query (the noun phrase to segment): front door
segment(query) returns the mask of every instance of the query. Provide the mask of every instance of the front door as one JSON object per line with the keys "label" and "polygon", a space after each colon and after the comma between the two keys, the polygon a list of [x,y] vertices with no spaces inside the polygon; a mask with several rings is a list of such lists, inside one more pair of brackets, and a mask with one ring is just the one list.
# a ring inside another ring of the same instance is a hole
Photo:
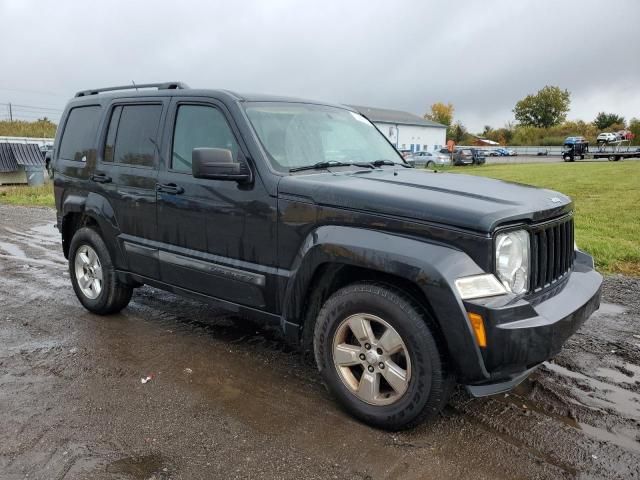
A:
{"label": "front door", "polygon": [[265,291],[268,287],[270,271],[275,270],[276,234],[276,200],[268,195],[259,178],[255,176],[253,183],[245,185],[232,181],[193,178],[191,169],[192,149],[202,147],[223,148],[231,150],[235,161],[243,163],[245,168],[250,168],[247,152],[222,105],[195,100],[174,100],[171,105],[169,123],[171,131],[164,149],[164,167],[159,174],[157,191],[159,254],[162,281],[172,285],[243,305],[260,308],[266,307]]}

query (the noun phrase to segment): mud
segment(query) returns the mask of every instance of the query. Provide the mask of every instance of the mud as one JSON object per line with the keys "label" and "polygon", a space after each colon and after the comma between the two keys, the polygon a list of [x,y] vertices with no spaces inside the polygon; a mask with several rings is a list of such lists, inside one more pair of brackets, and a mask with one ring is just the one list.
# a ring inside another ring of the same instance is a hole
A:
{"label": "mud", "polygon": [[[72,291],[51,210],[0,206],[0,479],[87,479],[314,478],[397,479],[480,478],[640,478],[640,280],[624,277],[606,278],[603,307],[570,341],[554,361],[543,366],[513,393],[477,400],[458,389],[440,418],[408,432],[393,434],[369,428],[348,417],[327,394],[315,370],[281,341],[277,333],[204,305],[146,287],[137,290],[128,309],[107,319],[91,315],[80,306]],[[152,379],[144,384],[139,380],[149,375]]]}

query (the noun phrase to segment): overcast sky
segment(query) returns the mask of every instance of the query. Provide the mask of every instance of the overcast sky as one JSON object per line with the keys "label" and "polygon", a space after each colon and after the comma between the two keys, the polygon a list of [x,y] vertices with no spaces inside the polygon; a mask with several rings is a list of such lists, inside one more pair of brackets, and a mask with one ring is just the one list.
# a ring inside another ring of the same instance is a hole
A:
{"label": "overcast sky", "polygon": [[318,1],[257,0],[209,1],[74,1],[0,0],[0,120],[8,116],[6,104],[12,101],[16,118],[34,118],[45,114],[56,120],[67,99],[78,90],[118,84],[181,80],[195,87],[224,88],[241,92],[271,93],[404,110],[422,115],[434,101],[452,102],[456,109],[455,118],[476,132],[487,123],[497,128],[514,119],[511,111],[517,100],[549,83],[572,91],[570,119],[592,120],[598,111],[616,112],[628,118],[640,116],[640,1],[539,0],[481,1],[322,0]]}

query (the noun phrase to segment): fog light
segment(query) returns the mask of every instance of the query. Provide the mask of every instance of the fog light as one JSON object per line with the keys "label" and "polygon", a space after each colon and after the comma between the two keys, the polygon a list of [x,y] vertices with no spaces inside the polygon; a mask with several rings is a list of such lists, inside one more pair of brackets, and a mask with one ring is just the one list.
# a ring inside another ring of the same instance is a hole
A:
{"label": "fog light", "polygon": [[464,300],[478,298],[500,295],[507,293],[505,287],[498,281],[494,275],[490,274],[483,274],[467,277],[459,278],[455,280],[455,285],[461,298]]}

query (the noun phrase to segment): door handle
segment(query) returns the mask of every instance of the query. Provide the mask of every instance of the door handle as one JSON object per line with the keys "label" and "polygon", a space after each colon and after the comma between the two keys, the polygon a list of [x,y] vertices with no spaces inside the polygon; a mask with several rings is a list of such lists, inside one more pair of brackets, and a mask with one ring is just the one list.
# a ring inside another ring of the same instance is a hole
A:
{"label": "door handle", "polygon": [[176,195],[184,193],[184,188],[175,184],[176,183],[170,183],[166,184],[157,184],[155,189],[159,192],[167,193]]}
{"label": "door handle", "polygon": [[101,173],[96,173],[98,174],[94,174],[89,178],[93,181],[97,183],[110,183],[112,180],[112,178],[106,175]]}

